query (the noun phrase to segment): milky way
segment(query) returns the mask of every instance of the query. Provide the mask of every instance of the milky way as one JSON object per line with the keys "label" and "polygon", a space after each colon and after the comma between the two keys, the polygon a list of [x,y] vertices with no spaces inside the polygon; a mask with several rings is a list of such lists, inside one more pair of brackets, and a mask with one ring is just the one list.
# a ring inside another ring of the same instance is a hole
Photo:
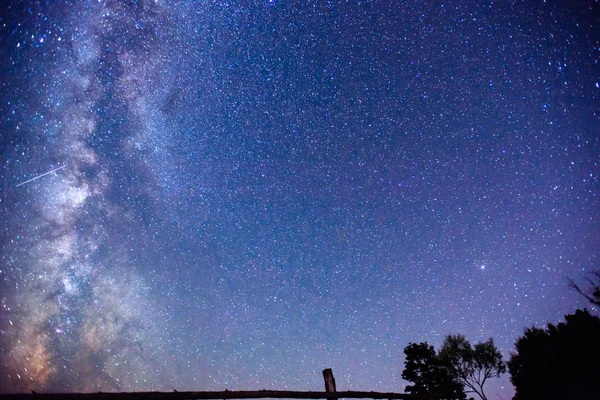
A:
{"label": "milky way", "polygon": [[[1,14],[1,140],[0,391],[92,391],[274,389],[321,390],[321,369],[332,367],[340,389],[402,391],[403,348],[410,342],[426,341],[438,346],[446,334],[461,333],[473,342],[493,337],[506,358],[524,327],[554,322],[586,303],[568,287],[568,277],[583,282],[586,272],[600,265],[600,184],[600,5],[589,0],[573,5],[530,2],[401,2],[253,2],[69,1],[49,4],[31,1],[10,3]],[[490,392],[509,398],[513,390],[506,376],[490,384]]]}

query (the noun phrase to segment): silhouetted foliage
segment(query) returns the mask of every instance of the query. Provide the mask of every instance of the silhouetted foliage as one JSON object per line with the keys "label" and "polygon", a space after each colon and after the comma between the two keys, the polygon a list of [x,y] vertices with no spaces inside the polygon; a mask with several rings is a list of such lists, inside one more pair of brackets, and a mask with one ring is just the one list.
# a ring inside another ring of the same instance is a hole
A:
{"label": "silhouetted foliage", "polygon": [[524,335],[515,342],[516,353],[512,353],[508,365],[511,380],[516,390],[513,400],[541,399],[600,399],[600,318],[593,316],[586,310],[577,310],[575,314],[565,315],[565,321],[556,325],[548,324],[546,329],[532,327],[525,330]]}
{"label": "silhouetted foliage", "polygon": [[600,307],[600,270],[595,270],[597,271],[590,272],[586,278],[586,280],[591,287],[591,290],[588,292],[582,289],[571,279],[569,279],[569,283],[570,287],[574,289],[588,300],[591,304],[595,306]]}
{"label": "silhouetted foliage", "polygon": [[467,388],[466,392],[473,392],[479,395],[482,399],[487,400],[483,388],[487,380],[499,376],[506,371],[506,364],[502,359],[502,355],[495,346],[492,338],[485,342],[477,343],[473,346],[461,335],[449,335],[446,338],[438,354],[440,361],[450,369],[450,373],[459,382]]}
{"label": "silhouetted foliage", "polygon": [[405,368],[402,374],[402,378],[415,384],[406,387],[405,391],[414,394],[427,394],[444,395],[449,397],[465,399],[466,397],[462,385],[450,374],[450,370],[441,363],[435,352],[434,347],[425,342],[421,343],[411,343],[404,348],[405,357]]}

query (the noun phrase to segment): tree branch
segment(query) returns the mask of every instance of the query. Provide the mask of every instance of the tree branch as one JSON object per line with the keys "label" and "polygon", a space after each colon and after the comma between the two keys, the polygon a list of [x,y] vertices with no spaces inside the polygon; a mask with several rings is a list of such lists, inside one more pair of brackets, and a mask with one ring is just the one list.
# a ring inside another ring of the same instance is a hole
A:
{"label": "tree branch", "polygon": [[[592,304],[600,307],[600,300],[595,299],[589,295],[584,291],[570,278],[568,278],[569,283],[569,287],[573,289],[581,295]],[[594,287],[598,287],[600,282],[594,282],[589,278],[585,279]],[[600,273],[595,273],[595,274],[598,278],[600,281]]]}

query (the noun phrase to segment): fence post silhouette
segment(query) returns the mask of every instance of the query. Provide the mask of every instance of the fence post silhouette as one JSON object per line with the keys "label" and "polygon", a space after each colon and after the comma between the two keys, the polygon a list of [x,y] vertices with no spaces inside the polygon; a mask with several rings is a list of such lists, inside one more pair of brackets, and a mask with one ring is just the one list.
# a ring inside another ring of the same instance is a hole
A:
{"label": "fence post silhouette", "polygon": [[335,379],[333,375],[331,367],[323,370],[323,374],[325,386],[325,391],[328,392],[336,392],[336,388]]}

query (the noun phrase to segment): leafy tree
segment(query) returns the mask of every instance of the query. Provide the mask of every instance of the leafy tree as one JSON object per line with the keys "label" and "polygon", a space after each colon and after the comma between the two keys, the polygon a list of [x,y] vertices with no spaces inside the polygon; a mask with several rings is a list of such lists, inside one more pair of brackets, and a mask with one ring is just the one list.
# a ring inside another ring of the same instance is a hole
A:
{"label": "leafy tree", "polygon": [[506,371],[506,364],[502,359],[502,355],[495,346],[492,338],[485,342],[475,344],[474,346],[462,335],[448,335],[438,353],[439,360],[449,369],[452,376],[461,384],[468,389],[466,392],[473,392],[479,395],[482,399],[487,400],[483,388],[487,380],[499,376]]}
{"label": "leafy tree", "polygon": [[450,374],[450,370],[442,364],[435,352],[434,347],[425,342],[416,344],[412,342],[404,348],[405,357],[405,368],[402,374],[402,378],[415,384],[406,387],[406,392],[414,394],[427,394],[444,395],[449,397],[465,399],[466,397],[462,385]]}
{"label": "leafy tree", "polygon": [[508,365],[511,380],[516,390],[514,400],[543,399],[600,399],[600,338],[600,318],[593,316],[586,310],[577,310],[575,314],[565,315],[565,321],[555,325],[549,324],[543,329],[533,327],[525,330],[524,335],[515,342],[516,352],[512,353]]}

